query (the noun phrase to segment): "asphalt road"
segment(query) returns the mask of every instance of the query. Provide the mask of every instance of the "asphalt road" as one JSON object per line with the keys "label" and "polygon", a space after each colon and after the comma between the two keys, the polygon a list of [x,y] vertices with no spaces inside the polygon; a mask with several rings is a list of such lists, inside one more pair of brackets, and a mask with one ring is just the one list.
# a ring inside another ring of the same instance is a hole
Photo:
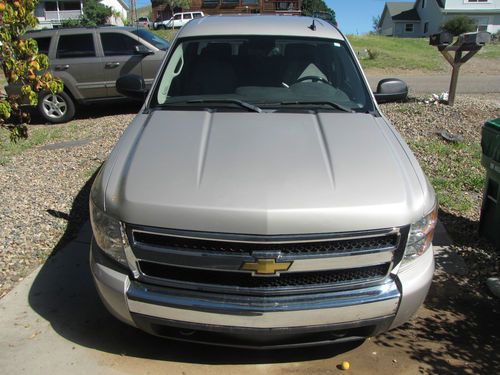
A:
{"label": "asphalt road", "polygon": [[[41,267],[30,275],[0,301],[0,374],[85,374],[206,374],[210,375],[243,374],[327,374],[344,373],[336,367],[344,360],[351,362],[350,374],[417,374],[424,369],[431,371],[433,367],[414,355],[412,338],[406,336],[404,328],[399,339],[389,335],[386,341],[374,339],[348,344],[302,349],[271,351],[252,351],[212,347],[176,342],[151,336],[121,323],[107,312],[98,297],[91,279],[88,261],[90,230],[88,222],[76,239],[47,260]],[[443,229],[436,234],[435,245],[450,243]],[[428,311],[423,307],[418,315],[424,318]],[[444,265],[451,263],[448,253]],[[390,343],[391,336],[398,343]]]}
{"label": "asphalt road", "polygon": [[[434,93],[439,94],[443,92],[448,92],[450,83],[450,75],[390,75],[388,76],[374,76],[368,75],[368,79],[371,86],[375,92],[377,84],[382,78],[399,78],[405,81],[408,85],[411,92],[418,93]],[[500,93],[500,75],[476,75],[464,74],[459,77],[457,93],[462,94],[477,94]]]}

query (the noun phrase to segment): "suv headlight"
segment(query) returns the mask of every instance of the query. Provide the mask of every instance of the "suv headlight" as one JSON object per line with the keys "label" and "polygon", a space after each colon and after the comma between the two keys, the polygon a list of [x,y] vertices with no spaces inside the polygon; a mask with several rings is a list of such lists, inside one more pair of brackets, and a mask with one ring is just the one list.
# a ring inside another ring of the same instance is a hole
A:
{"label": "suv headlight", "polygon": [[108,256],[125,266],[128,266],[126,256],[124,250],[124,246],[120,222],[108,215],[94,204],[91,198],[90,201],[90,216],[93,233],[95,240],[98,245]]}
{"label": "suv headlight", "polygon": [[420,220],[411,225],[408,240],[406,246],[402,265],[406,264],[417,258],[423,254],[430,248],[432,241],[437,221],[438,206],[436,201],[432,210]]}

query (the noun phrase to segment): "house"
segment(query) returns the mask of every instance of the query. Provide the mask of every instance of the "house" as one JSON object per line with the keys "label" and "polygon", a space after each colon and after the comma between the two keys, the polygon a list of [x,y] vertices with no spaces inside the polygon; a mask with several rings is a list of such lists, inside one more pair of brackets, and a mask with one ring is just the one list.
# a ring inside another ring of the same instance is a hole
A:
{"label": "house", "polygon": [[159,0],[152,0],[152,11],[153,19],[158,19],[162,20],[169,19],[175,13],[189,10],[194,11],[202,11],[205,15],[226,14],[238,14],[255,13],[272,14],[301,15],[302,0],[281,1],[269,0],[190,0],[190,7],[185,9],[179,8],[171,9],[165,1]]}
{"label": "house", "polygon": [[113,25],[122,26],[124,25],[124,21],[126,21],[128,16],[129,6],[124,0],[101,0],[100,3],[107,6],[111,7],[113,12],[112,16],[108,19],[108,23]]}
{"label": "house", "polygon": [[[83,14],[83,0],[40,0],[35,9],[35,15],[38,19],[41,28],[50,27],[61,24],[64,20],[80,18]],[[113,9],[113,15],[108,22],[115,25],[123,25],[123,20],[127,20],[127,12],[129,8],[128,4],[123,0],[101,0],[102,4],[109,6]]]}
{"label": "house", "polygon": [[40,0],[35,9],[35,15],[38,19],[41,27],[50,27],[54,25],[59,25],[62,21],[70,19],[79,19],[83,14],[83,0]]}
{"label": "house", "polygon": [[500,29],[500,0],[417,0],[414,2],[388,2],[386,3],[378,25],[381,34],[386,36],[407,37],[422,37],[434,34],[440,31],[442,25],[448,20],[458,16],[467,16],[475,20],[478,26],[478,31],[487,31],[491,33],[497,33]]}

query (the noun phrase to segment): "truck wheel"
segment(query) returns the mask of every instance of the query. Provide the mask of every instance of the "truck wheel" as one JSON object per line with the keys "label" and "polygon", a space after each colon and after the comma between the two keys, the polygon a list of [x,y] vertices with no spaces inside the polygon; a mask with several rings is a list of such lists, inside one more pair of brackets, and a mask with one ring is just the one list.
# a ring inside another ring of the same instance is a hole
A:
{"label": "truck wheel", "polygon": [[37,107],[44,119],[52,123],[62,123],[70,121],[74,117],[75,111],[75,104],[69,95],[65,91],[55,94],[45,91],[40,94]]}

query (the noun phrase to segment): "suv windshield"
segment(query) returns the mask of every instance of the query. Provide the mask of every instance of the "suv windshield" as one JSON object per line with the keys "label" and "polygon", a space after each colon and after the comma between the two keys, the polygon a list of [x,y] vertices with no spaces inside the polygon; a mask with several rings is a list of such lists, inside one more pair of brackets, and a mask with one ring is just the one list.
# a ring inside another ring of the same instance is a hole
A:
{"label": "suv windshield", "polygon": [[144,29],[133,29],[135,30],[131,30],[131,32],[161,50],[167,50],[170,46],[169,42]]}
{"label": "suv windshield", "polygon": [[162,74],[160,82],[152,97],[152,106],[166,107],[183,105],[215,107],[218,100],[221,106],[233,105],[238,108],[237,101],[263,108],[318,108],[336,110],[373,111],[373,105],[358,68],[345,42],[331,39],[297,38],[278,36],[232,36],[220,38],[191,38],[178,41]]}

